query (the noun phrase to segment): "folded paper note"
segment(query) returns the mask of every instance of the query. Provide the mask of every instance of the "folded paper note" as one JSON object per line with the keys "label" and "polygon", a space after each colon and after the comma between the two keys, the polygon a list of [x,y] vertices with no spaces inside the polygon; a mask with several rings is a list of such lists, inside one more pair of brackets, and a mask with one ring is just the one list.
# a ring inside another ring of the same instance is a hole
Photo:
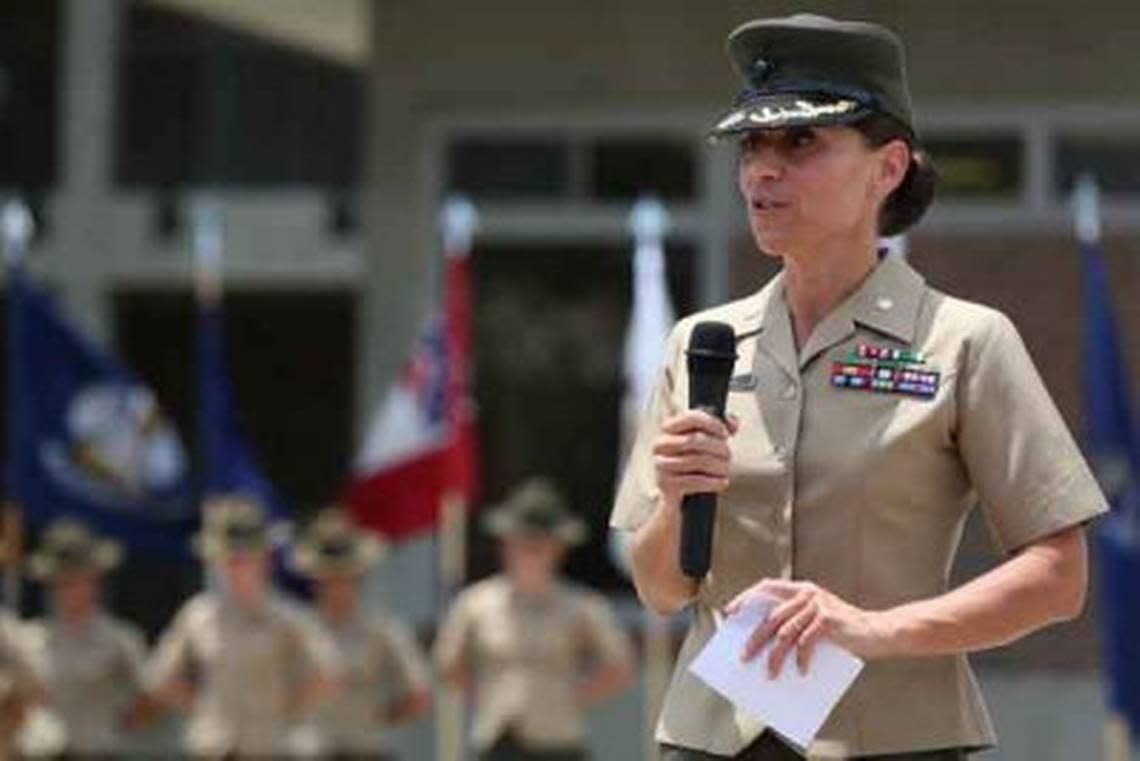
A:
{"label": "folded paper note", "polygon": [[774,605],[775,600],[760,598],[748,603],[735,614],[723,620],[717,631],[690,665],[690,670],[711,688],[803,749],[810,745],[829,714],[853,682],[863,666],[862,660],[830,641],[822,640],[815,648],[806,675],[799,672],[792,652],[775,680],[768,677],[767,665],[772,645],[768,644],[756,657],[746,663],[741,661],[741,654],[750,635],[767,616]]}

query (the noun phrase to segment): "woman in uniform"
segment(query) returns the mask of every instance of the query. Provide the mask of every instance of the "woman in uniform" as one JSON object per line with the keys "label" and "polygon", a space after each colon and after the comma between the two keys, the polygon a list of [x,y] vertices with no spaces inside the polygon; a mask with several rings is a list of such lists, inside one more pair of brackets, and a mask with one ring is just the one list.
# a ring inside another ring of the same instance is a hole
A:
{"label": "woman in uniform", "polygon": [[124,731],[133,720],[142,690],[145,643],[141,633],[133,626],[110,615],[102,606],[102,576],[119,562],[120,550],[116,543],[99,538],[77,521],[62,518],[48,527],[38,550],[29,557],[29,574],[47,586],[50,610],[46,618],[28,623],[27,632],[30,654],[45,691],[45,707],[59,720],[64,731],[64,749],[69,758],[124,753]]}
{"label": "woman in uniform", "polygon": [[424,655],[408,628],[391,616],[363,610],[360,595],[361,576],[382,556],[383,544],[353,526],[339,509],[330,509],[320,513],[296,547],[295,566],[313,579],[317,608],[321,621],[334,639],[343,676],[333,697],[319,704],[312,718],[322,752],[339,759],[385,759],[383,727],[407,722],[422,715],[430,706],[429,672]]}
{"label": "woman in uniform", "polygon": [[[939,293],[902,259],[879,253],[878,237],[903,232],[921,217],[933,196],[934,176],[914,131],[900,40],[882,26],[803,15],[748,22],[729,35],[728,51],[745,85],[740,97],[713,129],[714,138],[739,141],[738,184],[757,249],[782,261],[782,272],[752,296],[683,319],[672,333],[661,378],[644,419],[614,507],[612,526],[633,532],[631,551],[635,583],[645,604],[663,613],[691,606],[695,614],[662,709],[657,735],[666,759],[795,759],[803,756],[766,730],[762,719],[737,710],[688,671],[689,663],[715,630],[718,618],[761,596],[776,606],[755,631],[742,657],[754,658],[764,647],[767,669],[810,668],[815,645],[825,637],[866,659],[866,666],[818,735],[856,758],[955,759],[996,739],[965,655],[1006,644],[1049,623],[1074,618],[1082,610],[1087,580],[1084,522],[1106,510],[1105,500],[1058,413],[1012,323],[996,310]],[[738,355],[729,385],[726,422],[688,410],[684,349],[696,322],[726,322],[736,331]],[[697,581],[678,567],[681,498],[700,491],[719,494],[710,574]],[[948,575],[968,512],[980,503],[1006,556],[998,567],[952,590]]]}
{"label": "woman in uniform", "polygon": [[270,568],[271,530],[259,505],[242,497],[212,500],[205,508],[204,528],[197,541],[198,550],[220,580],[220,586],[198,594],[186,602],[159,641],[147,669],[146,680],[151,693],[161,704],[190,714],[184,741],[190,755],[204,758],[289,757],[312,749],[302,745],[296,730],[314,703],[328,696],[334,688],[337,669],[334,644],[310,612],[283,599],[272,590]]}
{"label": "woman in uniform", "polygon": [[499,540],[503,572],[472,585],[459,595],[439,633],[435,654],[440,672],[452,683],[473,690],[476,709],[473,725],[474,745],[483,761],[586,759],[584,709],[626,687],[632,676],[631,646],[602,596],[559,579],[559,569],[567,549],[585,539],[584,525],[568,511],[560,494],[544,479],[533,479],[516,488],[502,505],[487,515],[484,528]]}

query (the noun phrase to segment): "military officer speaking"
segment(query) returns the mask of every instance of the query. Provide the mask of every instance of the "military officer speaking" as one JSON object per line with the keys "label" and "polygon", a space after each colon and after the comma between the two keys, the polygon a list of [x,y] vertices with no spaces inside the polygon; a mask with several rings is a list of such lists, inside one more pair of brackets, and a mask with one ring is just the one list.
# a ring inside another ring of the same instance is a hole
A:
{"label": "military officer speaking", "polygon": [[[934,175],[914,127],[900,39],[880,25],[800,15],[746,22],[728,37],[728,52],[744,83],[740,96],[712,128],[714,139],[738,144],[738,187],[757,249],[782,261],[782,271],[755,294],[681,320],[672,333],[663,370],[639,431],[613,510],[612,526],[632,533],[631,563],[638,592],[648,606],[665,613],[691,607],[695,614],[662,709],[657,733],[664,759],[795,759],[803,755],[767,730],[763,718],[737,708],[689,673],[688,665],[716,629],[717,621],[756,596],[775,600],[775,608],[753,633],[742,658],[753,658],[769,642],[768,669],[811,668],[814,648],[825,637],[867,659],[865,668],[822,728],[820,738],[859,758],[957,759],[996,740],[966,653],[1000,646],[1081,611],[1088,581],[1083,523],[1107,509],[1103,497],[1010,320],[996,310],[939,292],[901,258],[880,254],[879,237],[901,233],[919,220],[933,197]],[[737,359],[729,384],[726,421],[689,409],[684,348],[696,323],[707,320],[725,322],[735,330]],[[679,568],[680,507],[685,494],[718,493],[710,572],[699,580]],[[960,587],[949,589],[949,573],[967,515],[976,504],[984,511],[1006,556],[1000,564]]]}

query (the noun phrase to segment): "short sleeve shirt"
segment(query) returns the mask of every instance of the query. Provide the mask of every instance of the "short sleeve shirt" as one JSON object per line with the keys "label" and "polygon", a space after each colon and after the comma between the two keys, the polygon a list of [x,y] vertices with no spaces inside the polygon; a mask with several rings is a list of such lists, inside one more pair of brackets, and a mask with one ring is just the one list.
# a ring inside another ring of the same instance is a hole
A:
{"label": "short sleeve shirt", "polygon": [[110,753],[122,749],[122,719],[141,689],[146,650],[142,634],[132,625],[101,613],[81,629],[73,628],[54,618],[30,623],[27,629],[30,654],[43,683],[49,708],[61,721],[66,732],[68,751],[72,753]]}
{"label": "short sleeve shirt", "polygon": [[[1008,552],[1105,512],[1105,500],[1012,323],[998,311],[939,293],[904,261],[891,255],[882,259],[855,292],[820,323],[801,350],[796,349],[781,273],[755,295],[681,320],[670,337],[662,374],[642,420],[610,521],[615,528],[636,530],[658,506],[651,445],[664,419],[689,405],[684,349],[696,321],[723,320],[737,331],[737,356],[726,407],[741,423],[731,442],[730,484],[718,501],[711,571],[699,586],[694,622],[683,645],[657,730],[660,741],[732,756],[765,729],[762,722],[737,710],[688,672],[688,664],[718,626],[721,606],[763,577],[812,580],[861,608],[880,609],[945,593],[965,521],[973,506],[981,505],[998,543]],[[871,661],[824,725],[819,739],[841,743],[854,755],[992,744],[995,735],[965,656]]]}
{"label": "short sleeve shirt", "polygon": [[384,746],[382,710],[393,702],[430,688],[429,674],[425,656],[408,627],[394,617],[378,614],[360,614],[343,623],[326,625],[335,644],[342,674],[336,694],[316,707],[313,723],[319,734],[321,748],[334,753],[356,753],[375,752]]}
{"label": "short sleeve shirt", "polygon": [[474,681],[476,710],[473,725],[474,745],[483,750],[509,729],[524,743],[535,749],[581,746],[584,735],[584,714],[576,696],[576,687],[593,669],[603,665],[631,664],[633,647],[604,598],[594,592],[569,584],[559,582],[551,594],[540,599],[521,596],[504,576],[495,576],[473,585],[458,596],[436,640],[435,657],[440,670],[446,673],[459,668]]}
{"label": "short sleeve shirt", "polygon": [[41,687],[27,643],[24,629],[20,621],[6,612],[0,612],[0,704],[6,709],[0,717],[0,757],[11,752],[16,736],[16,729],[11,712],[7,710],[12,701],[24,702],[34,697]]}
{"label": "short sleeve shirt", "polygon": [[309,610],[272,596],[257,610],[243,610],[219,593],[204,593],[188,600],[161,638],[147,667],[146,683],[154,689],[174,678],[191,681],[195,690],[195,702],[186,731],[186,746],[192,753],[213,754],[222,753],[261,754],[286,752],[295,715],[297,692],[302,682],[315,676],[336,678],[339,668],[334,643]]}

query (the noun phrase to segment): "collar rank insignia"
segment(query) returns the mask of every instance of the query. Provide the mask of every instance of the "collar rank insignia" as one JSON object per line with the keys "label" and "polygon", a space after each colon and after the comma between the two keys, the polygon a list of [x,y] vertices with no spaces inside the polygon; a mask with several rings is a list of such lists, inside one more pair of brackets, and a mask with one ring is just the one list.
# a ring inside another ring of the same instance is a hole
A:
{"label": "collar rank insignia", "polygon": [[833,362],[831,380],[832,385],[837,388],[872,392],[900,394],[925,399],[932,399],[938,391],[940,374],[926,365],[926,356],[906,349],[895,349],[864,344],[858,344],[843,358]]}

